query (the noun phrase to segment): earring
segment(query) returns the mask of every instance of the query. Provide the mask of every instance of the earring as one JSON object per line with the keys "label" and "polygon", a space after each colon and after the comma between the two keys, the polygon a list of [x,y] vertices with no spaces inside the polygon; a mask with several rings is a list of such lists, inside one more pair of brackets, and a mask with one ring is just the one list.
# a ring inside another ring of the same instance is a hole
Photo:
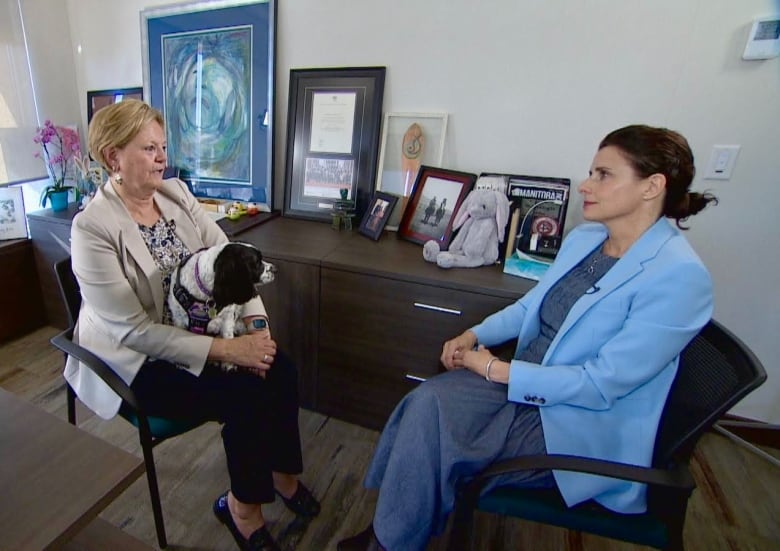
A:
{"label": "earring", "polygon": [[114,172],[113,178],[116,183],[121,186],[123,182],[122,176],[118,173],[118,169],[119,168],[115,167],[111,170]]}

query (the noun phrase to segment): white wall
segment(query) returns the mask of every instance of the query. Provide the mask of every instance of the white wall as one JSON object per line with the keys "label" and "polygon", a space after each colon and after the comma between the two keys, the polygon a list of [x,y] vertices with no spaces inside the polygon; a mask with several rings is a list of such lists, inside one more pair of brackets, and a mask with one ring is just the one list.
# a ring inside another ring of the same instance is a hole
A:
{"label": "white wall", "polygon": [[[770,0],[561,0],[554,2],[503,0],[479,3],[472,0],[279,0],[278,37],[275,207],[282,207],[289,68],[383,65],[387,67],[384,111],[443,111],[451,114],[443,166],[459,170],[523,173],[583,179],[599,139],[610,130],[629,123],[664,125],[681,131],[690,142],[702,171],[714,144],[743,145],[731,182],[696,180],[695,189],[712,189],[722,203],[692,219],[688,237],[712,272],[716,290],[716,317],[744,339],[763,361],[770,375],[769,381],[734,410],[735,414],[780,423],[780,337],[780,295],[776,290],[780,261],[776,215],[780,200],[780,59],[745,62],[740,58],[752,18],[780,12],[778,2]],[[73,47],[83,46],[74,63],[79,97],[84,99],[87,90],[141,85],[139,10],[146,6],[170,3],[139,0],[67,0]],[[581,220],[579,199],[571,205],[569,228]]]}

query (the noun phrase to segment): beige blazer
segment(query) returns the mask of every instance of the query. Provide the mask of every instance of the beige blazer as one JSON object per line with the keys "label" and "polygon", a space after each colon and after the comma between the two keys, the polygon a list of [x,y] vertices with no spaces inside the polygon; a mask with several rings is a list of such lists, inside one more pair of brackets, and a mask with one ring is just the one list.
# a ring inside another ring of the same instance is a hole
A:
{"label": "beige blazer", "polygon": [[[131,383],[147,357],[162,359],[185,365],[193,376],[198,376],[203,369],[212,341],[211,337],[196,334],[161,323],[164,302],[162,278],[136,224],[110,183],[101,185],[95,197],[74,220],[71,232],[71,254],[73,270],[81,286],[82,302],[74,338],[82,346],[106,361],[126,383]],[[154,197],[164,219],[175,224],[175,233],[190,251],[227,242],[227,237],[179,179],[167,179]],[[122,400],[96,375],[73,358],[68,358],[63,374],[82,402],[102,417],[108,419],[117,414]],[[245,305],[243,315],[265,315],[265,310],[259,297]]]}

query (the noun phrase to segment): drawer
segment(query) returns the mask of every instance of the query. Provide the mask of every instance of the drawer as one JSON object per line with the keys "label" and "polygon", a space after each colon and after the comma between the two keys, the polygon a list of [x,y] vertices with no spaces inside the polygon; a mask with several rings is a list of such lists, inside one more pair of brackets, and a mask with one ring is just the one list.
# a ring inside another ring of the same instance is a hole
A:
{"label": "drawer", "polygon": [[400,398],[420,381],[442,370],[439,360],[443,343],[479,322],[485,317],[511,303],[509,299],[483,294],[460,291],[331,269],[322,269],[319,362],[318,379],[318,405],[327,413],[374,428],[380,428]]}

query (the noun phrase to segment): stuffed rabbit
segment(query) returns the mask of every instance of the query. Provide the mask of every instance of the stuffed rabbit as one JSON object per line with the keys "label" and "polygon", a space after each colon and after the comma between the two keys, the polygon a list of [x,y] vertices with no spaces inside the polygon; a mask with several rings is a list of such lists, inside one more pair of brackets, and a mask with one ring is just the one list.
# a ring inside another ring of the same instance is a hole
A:
{"label": "stuffed rabbit", "polygon": [[425,260],[437,263],[441,268],[460,267],[477,267],[495,263],[499,255],[499,242],[503,241],[504,231],[509,215],[509,200],[503,192],[487,189],[474,189],[467,197],[457,212],[453,228],[461,228],[447,251],[441,251],[438,244],[434,239],[424,244],[423,255]]}

